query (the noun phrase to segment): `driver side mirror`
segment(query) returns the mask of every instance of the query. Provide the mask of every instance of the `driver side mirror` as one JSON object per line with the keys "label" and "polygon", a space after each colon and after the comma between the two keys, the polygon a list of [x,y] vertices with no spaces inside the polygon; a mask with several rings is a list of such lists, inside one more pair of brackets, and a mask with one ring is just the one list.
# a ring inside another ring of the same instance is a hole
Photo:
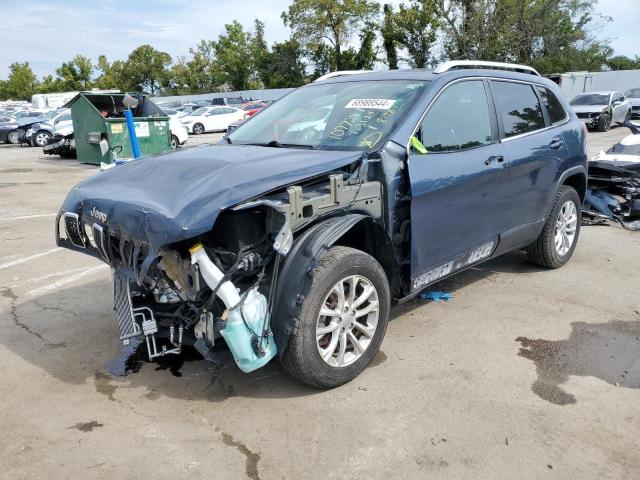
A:
{"label": "driver side mirror", "polygon": [[613,100],[612,107],[615,107],[613,108],[620,106],[622,103],[622,101],[620,100],[615,100],[614,102]]}

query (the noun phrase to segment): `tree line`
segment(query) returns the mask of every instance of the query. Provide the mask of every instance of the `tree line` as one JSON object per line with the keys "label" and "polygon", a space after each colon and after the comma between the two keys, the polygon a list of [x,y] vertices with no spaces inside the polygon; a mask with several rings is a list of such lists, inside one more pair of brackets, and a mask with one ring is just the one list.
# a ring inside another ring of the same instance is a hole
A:
{"label": "tree line", "polygon": [[55,74],[38,79],[27,62],[13,62],[8,79],[0,82],[0,99],[29,99],[33,93],[48,93],[96,88],[144,92],[153,95],[179,95],[250,89],[296,87],[332,70],[373,69],[376,64],[383,63],[391,70],[401,67],[426,68],[446,60],[469,59],[511,62],[531,65],[543,73],[559,73],[567,71],[640,68],[640,57],[615,56],[606,41],[597,37],[598,30],[609,18],[596,15],[593,0],[408,0],[397,7],[368,0],[294,0],[280,18],[292,30],[290,39],[269,45],[265,39],[264,23],[256,19],[250,31],[237,21],[225,25],[223,33],[213,40],[202,40],[185,55],[174,58],[150,45],[139,46],[124,60],[111,61],[103,54],[96,61],[79,54],[56,69]]}

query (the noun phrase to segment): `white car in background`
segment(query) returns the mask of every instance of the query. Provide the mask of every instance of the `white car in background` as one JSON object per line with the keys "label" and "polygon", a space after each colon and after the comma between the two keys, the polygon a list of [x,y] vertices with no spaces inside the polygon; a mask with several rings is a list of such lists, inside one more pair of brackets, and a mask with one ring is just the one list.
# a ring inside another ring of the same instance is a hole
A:
{"label": "white car in background", "polygon": [[200,134],[207,132],[220,131],[227,131],[229,124],[245,118],[246,112],[238,108],[227,106],[212,106],[210,107],[203,107],[199,108],[188,115],[180,119],[182,123],[186,128],[189,133]]}
{"label": "white car in background", "polygon": [[186,127],[182,123],[178,117],[173,115],[169,115],[169,127],[171,135],[170,145],[172,150],[174,150],[180,146],[184,145],[188,138],[188,133]]}

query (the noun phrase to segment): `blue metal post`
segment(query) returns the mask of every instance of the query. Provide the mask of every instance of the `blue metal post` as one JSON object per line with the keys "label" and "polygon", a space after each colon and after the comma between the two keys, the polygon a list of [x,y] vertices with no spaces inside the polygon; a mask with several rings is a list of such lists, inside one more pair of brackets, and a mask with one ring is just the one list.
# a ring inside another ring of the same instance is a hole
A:
{"label": "blue metal post", "polygon": [[140,157],[140,153],[138,141],[135,131],[135,128],[134,124],[133,115],[130,109],[125,109],[125,117],[129,134],[133,155],[136,159]]}

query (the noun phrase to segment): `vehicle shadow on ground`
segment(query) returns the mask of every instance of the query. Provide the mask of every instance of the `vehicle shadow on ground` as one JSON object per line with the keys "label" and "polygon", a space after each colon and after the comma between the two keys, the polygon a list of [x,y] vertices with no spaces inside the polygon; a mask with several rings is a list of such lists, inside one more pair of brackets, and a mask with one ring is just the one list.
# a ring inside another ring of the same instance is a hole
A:
{"label": "vehicle shadow on ground", "polygon": [[[117,325],[113,316],[112,287],[109,280],[105,279],[34,298],[24,297],[9,288],[0,288],[0,298],[9,305],[0,312],[0,325],[6,326],[0,337],[0,343],[20,357],[58,380],[73,384],[93,383],[97,392],[115,401],[118,390],[144,388],[144,398],[153,400],[164,395],[174,398],[197,400],[222,401],[233,396],[256,398],[288,398],[318,394],[320,391],[307,387],[288,375],[276,359],[255,372],[245,374],[237,368],[229,351],[218,347],[218,355],[227,366],[221,369],[206,361],[188,347],[182,356],[168,356],[157,362],[149,362],[146,357],[146,347],[124,349],[118,340]],[[473,282],[488,279],[494,272],[525,272],[538,270],[514,254],[489,262],[435,285],[435,289],[454,291]],[[413,300],[392,310],[392,319],[425,304],[423,300]],[[374,369],[385,361],[386,355],[381,351],[368,368]],[[111,375],[119,369],[128,371],[126,376]]]}

